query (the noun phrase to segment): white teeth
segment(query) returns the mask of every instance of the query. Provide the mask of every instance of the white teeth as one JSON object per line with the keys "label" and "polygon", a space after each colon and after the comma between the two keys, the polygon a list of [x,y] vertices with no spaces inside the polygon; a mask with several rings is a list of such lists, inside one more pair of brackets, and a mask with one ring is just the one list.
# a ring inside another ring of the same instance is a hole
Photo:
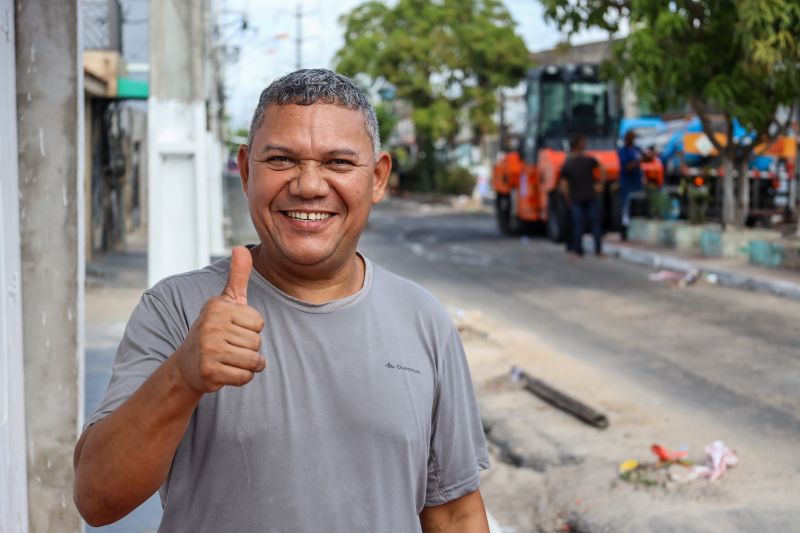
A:
{"label": "white teeth", "polygon": [[288,211],[287,214],[290,218],[301,220],[310,220],[312,221],[323,220],[331,217],[332,215],[328,213],[324,213],[316,212],[311,213],[296,211]]}

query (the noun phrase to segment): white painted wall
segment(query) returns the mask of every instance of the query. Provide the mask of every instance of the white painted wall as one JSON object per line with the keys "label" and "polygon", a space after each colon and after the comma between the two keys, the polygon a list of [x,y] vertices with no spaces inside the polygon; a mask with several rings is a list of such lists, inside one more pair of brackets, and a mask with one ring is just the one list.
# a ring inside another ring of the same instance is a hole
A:
{"label": "white painted wall", "polygon": [[167,276],[203,267],[208,264],[210,259],[209,242],[208,177],[206,152],[205,107],[203,101],[187,103],[176,101],[161,101],[152,95],[149,100],[148,135],[148,208],[149,214],[148,237],[148,284],[152,285]]}
{"label": "white painted wall", "polygon": [[0,255],[0,532],[21,533],[28,531],[27,489],[25,447],[25,412],[21,309],[19,198],[18,182],[15,51],[14,22],[14,6],[12,0],[0,0],[0,163]]}

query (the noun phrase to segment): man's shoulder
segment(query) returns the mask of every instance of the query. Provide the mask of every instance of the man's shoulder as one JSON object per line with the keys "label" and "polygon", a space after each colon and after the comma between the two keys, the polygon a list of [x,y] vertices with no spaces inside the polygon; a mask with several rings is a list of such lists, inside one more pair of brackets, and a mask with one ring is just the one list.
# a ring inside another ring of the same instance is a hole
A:
{"label": "man's shoulder", "polygon": [[377,298],[385,299],[395,305],[405,308],[412,308],[433,318],[450,320],[447,312],[439,300],[428,290],[419,284],[395,273],[373,262],[374,273],[373,290]]}
{"label": "man's shoulder", "polygon": [[591,166],[595,166],[599,165],[599,161],[595,156],[588,154],[583,154],[583,157],[588,161]]}
{"label": "man's shoulder", "polygon": [[204,301],[211,295],[220,293],[224,287],[230,267],[230,257],[224,257],[203,268],[172,275],[161,280],[151,287],[144,293],[163,301],[171,301],[195,297],[200,298]]}
{"label": "man's shoulder", "polygon": [[374,284],[378,290],[389,292],[402,295],[404,299],[409,299],[425,303],[440,305],[438,301],[434,295],[420,284],[393,272],[380,265],[373,263],[374,273]]}

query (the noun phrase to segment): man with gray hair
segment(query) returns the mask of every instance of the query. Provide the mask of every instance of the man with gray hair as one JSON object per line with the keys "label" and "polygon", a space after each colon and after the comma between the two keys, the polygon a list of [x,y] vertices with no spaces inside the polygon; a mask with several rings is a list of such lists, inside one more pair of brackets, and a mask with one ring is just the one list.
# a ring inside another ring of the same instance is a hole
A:
{"label": "man with gray hair", "polygon": [[479,488],[479,470],[488,467],[488,458],[470,376],[457,330],[439,303],[424,289],[377,266],[356,250],[372,205],[381,200],[391,168],[390,156],[381,150],[375,113],[364,94],[348,78],[326,70],[300,70],[275,81],[262,92],[252,121],[248,143],[239,148],[238,159],[243,187],[260,243],[232,249],[232,256],[200,270],[166,278],[144,293],[127,326],[115,360],[112,379],[103,402],[89,418],[75,450],[75,503],[90,525],[109,524],[126,515],[159,489],[164,510],[160,532],[489,532]]}

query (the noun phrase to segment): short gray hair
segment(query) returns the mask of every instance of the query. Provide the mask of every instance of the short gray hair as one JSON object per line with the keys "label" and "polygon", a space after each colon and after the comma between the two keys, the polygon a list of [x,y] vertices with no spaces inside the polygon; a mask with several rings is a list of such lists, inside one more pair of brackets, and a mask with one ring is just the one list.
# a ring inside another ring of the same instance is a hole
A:
{"label": "short gray hair", "polygon": [[376,114],[366,95],[350,78],[326,69],[301,69],[286,75],[272,82],[261,94],[251,122],[248,138],[248,148],[251,149],[255,132],[263,122],[265,111],[269,105],[302,105],[306,106],[318,103],[332,104],[349,109],[361,111],[364,116],[367,133],[369,135],[375,157],[379,153],[381,144]]}

